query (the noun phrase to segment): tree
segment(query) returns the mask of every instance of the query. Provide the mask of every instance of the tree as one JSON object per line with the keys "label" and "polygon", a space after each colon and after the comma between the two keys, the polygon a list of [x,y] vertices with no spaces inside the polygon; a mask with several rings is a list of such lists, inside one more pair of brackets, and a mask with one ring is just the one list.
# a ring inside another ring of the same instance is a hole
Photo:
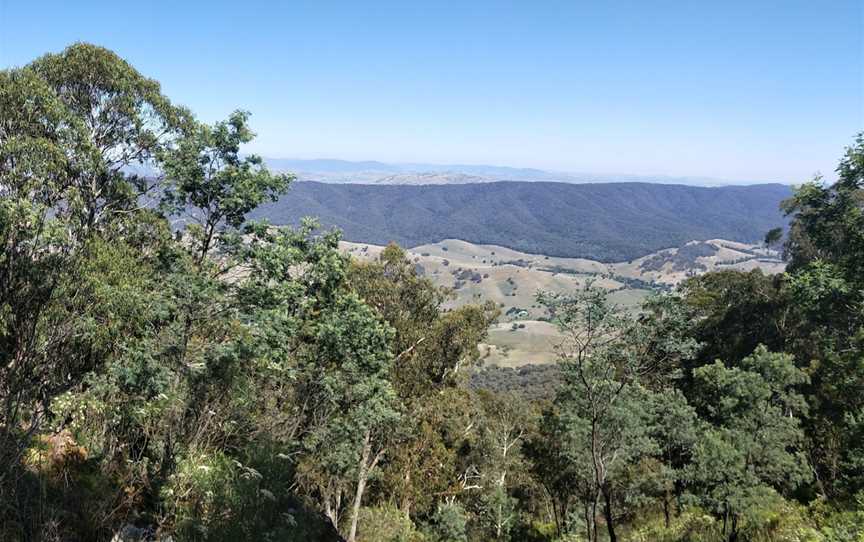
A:
{"label": "tree", "polygon": [[[166,282],[178,304],[173,328],[175,363],[181,368],[179,378],[185,379],[190,391],[176,428],[182,432],[167,439],[164,461],[172,462],[178,440],[183,439],[191,446],[200,425],[206,424],[227,391],[232,389],[233,366],[249,356],[245,347],[231,343],[225,326],[232,326],[237,316],[237,268],[244,258],[242,231],[248,213],[266,201],[274,201],[288,189],[292,176],[271,173],[257,156],[240,157],[240,146],[255,137],[248,125],[248,113],[237,111],[228,120],[210,126],[192,121],[187,122],[184,136],[171,146],[159,148],[156,154],[165,177],[162,183],[159,208],[167,217],[188,220],[176,233],[184,239],[174,247],[178,251],[172,264],[171,280]],[[250,235],[261,229],[249,224]]]}
{"label": "tree", "polygon": [[[298,481],[335,528],[351,541],[355,539],[360,510],[370,477],[374,475],[386,453],[387,436],[399,422],[398,401],[390,381],[392,329],[347,286],[348,258],[338,251],[338,231],[315,236],[316,223],[307,220],[299,230],[269,227],[265,224],[249,224],[245,230],[246,242],[234,244],[247,278],[239,286],[238,299],[252,329],[246,344],[252,347],[260,364],[258,385],[278,387],[284,396],[267,398],[263,406],[285,425],[262,419],[263,427],[275,427],[282,438],[274,439],[286,457],[296,458]],[[346,509],[349,517],[347,528],[343,520]]]}
{"label": "tree", "polygon": [[349,542],[355,541],[360,508],[369,477],[378,465],[384,454],[387,433],[397,422],[399,417],[394,393],[387,377],[392,359],[389,348],[389,329],[381,324],[376,315],[353,294],[347,294],[321,313],[314,329],[315,347],[310,353],[306,391],[319,404],[321,422],[313,428],[304,443],[309,453],[304,461],[307,477],[314,478],[327,515],[335,527],[339,527],[342,493],[353,484],[354,489],[350,512],[350,527],[344,531]]}
{"label": "tree", "polygon": [[686,365],[685,378],[689,378],[691,369],[720,359],[733,364],[747,356],[760,344],[765,344],[770,350],[783,351],[791,342],[791,333],[795,326],[794,310],[790,303],[788,290],[783,277],[767,275],[758,270],[746,272],[726,270],[709,273],[688,279],[680,286],[683,296],[683,303],[688,307],[693,327],[693,334],[700,344],[699,351],[692,361]]}
{"label": "tree", "polygon": [[864,405],[864,344],[862,340],[864,329],[864,276],[862,272],[864,257],[864,134],[860,133],[837,167],[838,181],[828,187],[818,178],[799,187],[793,196],[783,204],[783,209],[791,218],[790,230],[784,248],[789,260],[788,271],[792,302],[798,313],[799,325],[794,334],[794,346],[788,350],[794,352],[800,363],[809,365],[811,410],[806,421],[810,444],[810,457],[815,469],[817,490],[832,497],[839,496],[849,500],[864,487],[864,447],[856,436]]}
{"label": "tree", "polygon": [[376,262],[354,262],[349,269],[348,283],[395,331],[391,341],[391,348],[395,355],[390,374],[404,420],[418,420],[416,424],[404,423],[391,433],[388,446],[390,453],[384,467],[384,491],[397,501],[406,518],[420,505],[422,513],[432,514],[436,503],[429,487],[435,487],[440,495],[449,494],[459,479],[455,457],[457,447],[465,440],[474,420],[459,409],[471,411],[470,399],[457,391],[471,367],[480,361],[479,344],[497,313],[493,306],[466,305],[444,313],[441,306],[453,293],[436,286],[430,279],[418,275],[413,264],[401,248],[392,243],[384,249]]}
{"label": "tree", "polygon": [[[0,451],[4,467],[18,465],[21,452],[48,417],[53,397],[81,383],[81,377],[104,361],[86,345],[87,336],[77,334],[77,325],[88,320],[86,300],[94,294],[77,287],[81,281],[75,274],[90,256],[91,244],[126,232],[132,240],[148,212],[139,205],[139,199],[153,183],[128,172],[128,166],[149,161],[156,151],[181,134],[188,113],[172,105],[159,91],[158,84],[145,78],[110,51],[87,44],[75,44],[58,55],[47,55],[22,68],[0,72],[0,98],[3,114],[0,123],[0,233],[4,246],[0,261],[0,400],[3,404],[0,420]],[[6,475],[0,475],[0,486],[5,486]],[[25,419],[26,430],[19,432]]]}
{"label": "tree", "polygon": [[705,425],[693,451],[693,462],[689,469],[689,478],[698,489],[698,499],[723,522],[723,533],[732,542],[739,538],[741,516],[773,492],[789,493],[807,477],[807,469],[802,447],[803,434],[798,417],[806,412],[806,402],[795,390],[807,381],[806,375],[795,367],[790,356],[771,352],[760,346],[736,368],[728,368],[719,361],[696,369],[694,405]]}
{"label": "tree", "polygon": [[545,495],[551,504],[552,514],[557,536],[561,536],[570,529],[570,520],[572,507],[577,499],[583,502],[590,502],[593,497],[593,483],[587,473],[584,464],[574,462],[569,451],[575,447],[574,436],[565,423],[559,411],[553,405],[544,410],[536,432],[525,443],[525,453],[530,461],[530,470],[544,490]]}
{"label": "tree", "polygon": [[495,540],[507,540],[518,519],[518,501],[513,495],[513,489],[519,485],[527,466],[522,453],[522,447],[527,435],[532,430],[532,414],[530,405],[511,394],[494,395],[488,392],[480,391],[478,397],[482,411],[482,417],[478,422],[477,464],[480,474],[481,495],[478,504],[479,515]]}
{"label": "tree", "polygon": [[[78,368],[64,359],[59,363],[51,363],[47,350],[62,341],[62,335],[51,333],[58,321],[47,325],[46,313],[56,302],[56,287],[74,256],[73,244],[77,239],[71,225],[52,211],[63,200],[75,168],[76,148],[87,146],[82,123],[69,112],[48,85],[30,69],[0,71],[0,108],[4,112],[0,124],[0,235],[3,247],[0,265],[0,398],[2,405],[0,412],[0,462],[5,466],[17,465],[23,447],[40,427],[45,415],[45,403],[68,385],[69,377],[78,374]],[[8,473],[0,474],[0,490],[6,485]],[[22,434],[16,434],[20,427],[26,427]]]}
{"label": "tree", "polygon": [[785,249],[789,257],[789,271],[794,272],[817,260],[833,262],[847,273],[845,279],[852,281],[861,281],[860,264],[864,249],[864,215],[861,210],[862,186],[864,182],[864,133],[857,135],[854,144],[846,149],[846,153],[837,168],[838,181],[830,186],[825,186],[818,177],[811,182],[801,185],[790,199],[784,202],[782,208],[792,219]]}
{"label": "tree", "polygon": [[468,517],[463,507],[454,500],[451,500],[440,504],[433,518],[432,523],[432,540],[439,542],[463,542],[467,541],[467,535],[466,530]]}
{"label": "tree", "polygon": [[764,244],[766,248],[770,249],[781,241],[783,236],[783,230],[780,226],[772,229],[767,232],[764,238]]}
{"label": "tree", "polygon": [[254,155],[240,157],[240,146],[255,138],[248,125],[249,112],[235,111],[228,120],[211,126],[195,124],[177,146],[160,152],[160,157],[167,181],[162,197],[162,205],[169,214],[182,214],[193,221],[185,228],[190,237],[190,249],[195,253],[196,261],[200,264],[222,235],[243,225],[248,213],[266,201],[274,201],[287,190],[293,176],[285,174],[273,174],[264,166],[261,158]]}
{"label": "tree", "polygon": [[97,228],[111,213],[128,212],[140,206],[140,196],[154,191],[158,183],[148,175],[129,174],[129,166],[145,166],[152,163],[160,152],[182,136],[192,117],[188,111],[174,105],[162,94],[158,83],[143,76],[125,61],[109,50],[85,43],[76,43],[59,54],[47,54],[34,61],[27,67],[47,84],[69,113],[76,118],[83,130],[85,147],[75,148],[75,159],[85,163],[87,167],[75,168],[69,179],[68,194],[69,209],[85,232]]}
{"label": "tree", "polygon": [[[79,43],[56,55],[45,55],[24,68],[0,72],[0,100],[4,112],[0,127],[0,232],[5,242],[0,261],[0,342],[2,346],[0,440],[2,501],[18,504],[3,510],[35,522],[19,481],[24,451],[47,422],[74,429],[90,450],[102,452],[101,468],[125,486],[124,496],[101,521],[109,527],[131,512],[152,514],[162,486],[171,480],[177,455],[212,450],[237,437],[237,430],[218,423],[219,416],[231,417],[232,373],[248,358],[231,283],[219,274],[233,265],[224,249],[218,262],[200,257],[208,248],[195,247],[195,262],[184,245],[173,243],[167,221],[152,201],[164,195],[166,202],[194,211],[196,205],[206,205],[210,240],[219,242],[241,224],[246,212],[283,189],[288,178],[270,175],[255,159],[238,159],[239,144],[251,138],[243,114],[213,128],[196,124],[186,110],[175,106],[160,93],[158,83],[145,78],[109,50]],[[193,149],[209,157],[207,174],[195,178]],[[173,184],[167,190],[161,170],[171,169]]]}
{"label": "tree", "polygon": [[[854,494],[864,486],[864,451],[858,438],[864,376],[862,368],[862,279],[862,200],[864,177],[864,141],[860,135],[847,150],[837,169],[839,181],[829,186],[819,178],[803,185],[781,206],[791,220],[783,249],[788,262],[787,273],[772,277],[757,273],[718,272],[690,279],[683,286],[685,303],[693,309],[697,338],[705,345],[684,376],[689,379],[693,369],[721,358],[729,367],[737,367],[761,342],[771,351],[786,352],[794,357],[795,364],[807,373],[809,381],[799,387],[809,404],[808,415],[801,420],[806,434],[805,447],[814,476],[812,482],[800,491],[812,497],[820,495],[851,502]],[[691,397],[692,387],[683,387],[684,393]]]}
{"label": "tree", "polygon": [[466,305],[443,314],[442,304],[453,296],[453,291],[438,287],[428,278],[418,275],[413,264],[406,256],[405,252],[395,244],[390,244],[382,252],[377,261],[368,263],[354,262],[351,267],[348,281],[361,297],[381,315],[395,330],[393,350],[397,357],[393,369],[393,379],[402,400],[410,404],[421,400],[437,391],[457,384],[468,368],[478,363],[480,358],[478,347],[498,311],[491,305]]}
{"label": "tree", "polygon": [[650,436],[657,443],[655,471],[649,474],[649,491],[659,498],[663,509],[665,526],[669,529],[671,522],[671,510],[674,506],[676,513],[680,513],[682,506],[682,498],[687,481],[687,469],[691,463],[694,449],[699,438],[697,414],[679,389],[671,388],[649,395],[648,406],[651,411],[652,420],[649,428]]}
{"label": "tree", "polygon": [[564,340],[557,348],[564,383],[556,398],[556,415],[568,437],[564,454],[576,467],[569,471],[582,488],[582,502],[587,535],[591,541],[599,539],[597,515],[601,497],[604,517],[610,540],[616,541],[614,504],[618,493],[628,490],[627,469],[630,463],[655,452],[657,445],[649,433],[650,421],[649,411],[641,406],[651,394],[640,382],[651,382],[655,386],[674,373],[675,365],[692,355],[696,347],[695,341],[681,337],[679,331],[687,327],[680,321],[686,314],[659,298],[645,306],[653,309],[641,318],[634,319],[608,303],[605,291],[588,284],[583,290],[567,295],[540,294],[539,300],[544,303],[564,335]]}

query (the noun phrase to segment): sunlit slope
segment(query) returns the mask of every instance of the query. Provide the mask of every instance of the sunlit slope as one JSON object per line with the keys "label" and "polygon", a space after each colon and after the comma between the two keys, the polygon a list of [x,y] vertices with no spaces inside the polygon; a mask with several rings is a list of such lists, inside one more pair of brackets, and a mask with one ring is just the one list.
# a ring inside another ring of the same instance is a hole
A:
{"label": "sunlit slope", "polygon": [[[758,246],[716,239],[707,241],[693,241],[681,247],[662,250],[630,261],[609,264],[585,259],[552,257],[527,253],[493,245],[479,245],[460,240],[449,239],[440,242],[413,247],[407,251],[418,271],[440,285],[455,289],[456,297],[445,306],[454,307],[473,302],[493,301],[500,309],[501,316],[498,323],[491,328],[488,343],[484,348],[489,364],[509,366],[551,362],[554,358],[553,347],[558,337],[555,327],[544,321],[547,313],[535,302],[538,290],[562,292],[581,287],[588,281],[610,291],[610,300],[633,311],[652,289],[670,287],[689,276],[716,269],[734,269],[747,270],[758,267],[769,273],[782,271],[783,266],[774,253]],[[343,242],[342,249],[360,260],[377,258],[383,247],[379,245]]]}

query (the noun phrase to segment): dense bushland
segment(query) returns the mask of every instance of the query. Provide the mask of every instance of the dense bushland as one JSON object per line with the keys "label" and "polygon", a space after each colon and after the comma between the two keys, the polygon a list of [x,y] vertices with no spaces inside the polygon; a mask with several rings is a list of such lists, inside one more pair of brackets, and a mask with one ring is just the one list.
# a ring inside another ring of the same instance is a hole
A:
{"label": "dense bushland", "polygon": [[[202,124],[116,55],[97,46],[78,44],[0,76],[0,539],[17,541],[90,540],[412,540],[861,541],[864,525],[864,139],[858,139],[841,160],[837,184],[806,183],[783,206],[792,223],[784,246],[790,270],[781,276],[725,271],[692,278],[678,290],[649,298],[638,315],[619,310],[592,286],[563,295],[537,295],[564,334],[557,367],[525,393],[494,371],[468,381],[482,361],[478,346],[497,313],[494,306],[476,305],[442,311],[451,292],[433,286],[393,244],[373,263],[354,262],[338,251],[338,231],[321,231],[310,219],[291,229],[247,220],[253,209],[290,191],[291,176],[271,174],[257,157],[240,155],[240,146],[253,138],[245,112],[211,126]],[[142,162],[156,175],[136,176]]]}

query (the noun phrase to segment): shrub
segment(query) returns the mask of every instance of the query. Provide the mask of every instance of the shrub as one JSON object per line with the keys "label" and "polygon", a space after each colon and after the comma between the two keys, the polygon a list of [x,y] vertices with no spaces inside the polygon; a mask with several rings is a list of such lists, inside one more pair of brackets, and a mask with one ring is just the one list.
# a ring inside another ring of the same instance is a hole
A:
{"label": "shrub", "polygon": [[468,517],[466,512],[462,506],[457,502],[441,503],[427,528],[428,537],[430,541],[439,542],[463,542],[467,541],[467,529],[466,531]]}
{"label": "shrub", "polygon": [[424,540],[423,535],[415,529],[414,524],[396,507],[391,504],[385,504],[380,506],[361,509],[358,527],[358,541],[363,542],[420,542]]}

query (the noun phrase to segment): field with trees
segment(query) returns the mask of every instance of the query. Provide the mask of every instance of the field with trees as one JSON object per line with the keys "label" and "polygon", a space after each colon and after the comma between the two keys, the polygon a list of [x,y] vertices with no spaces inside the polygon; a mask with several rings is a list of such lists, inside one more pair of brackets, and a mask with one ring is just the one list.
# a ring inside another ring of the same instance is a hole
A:
{"label": "field with trees", "polygon": [[[262,204],[292,197],[292,176],[268,171],[260,158],[239,152],[254,137],[247,112],[238,111],[221,123],[205,124],[164,95],[159,86],[109,50],[80,43],[0,75],[0,541],[487,541],[794,541],[834,542],[864,540],[864,134],[853,141],[839,162],[837,183],[807,182],[782,204],[790,225],[783,237],[784,273],[715,269],[646,295],[634,311],[613,302],[615,275],[530,294],[557,332],[556,365],[519,371],[531,389],[510,385],[506,372],[479,373],[490,325],[502,315],[496,302],[452,304],[453,291],[420,273],[412,253],[391,244],[370,258],[351,257],[336,230],[320,229],[313,220],[280,228],[248,218]],[[712,251],[700,245],[646,259],[643,271],[656,273]],[[523,289],[518,283],[500,286],[502,295]],[[142,163],[157,175],[135,175]],[[774,233],[765,240],[780,249]]]}
{"label": "field with trees", "polygon": [[[638,312],[644,299],[653,292],[669,290],[688,278],[713,270],[732,270],[747,271],[759,269],[768,274],[783,272],[784,264],[775,250],[763,244],[755,245],[716,239],[707,241],[692,241],[680,247],[665,249],[627,262],[605,263],[587,259],[554,257],[526,253],[495,245],[478,245],[460,240],[449,239],[408,249],[405,256],[413,263],[417,273],[428,278],[435,284],[451,291],[450,298],[442,305],[445,310],[469,304],[493,302],[500,311],[482,347],[484,365],[515,367],[527,364],[552,363],[558,358],[555,349],[561,336],[555,325],[551,323],[548,309],[536,299],[537,291],[563,293],[582,288],[589,282],[595,287],[607,290],[609,303],[629,312]],[[359,261],[376,261],[386,247],[341,241],[340,248]]]}

